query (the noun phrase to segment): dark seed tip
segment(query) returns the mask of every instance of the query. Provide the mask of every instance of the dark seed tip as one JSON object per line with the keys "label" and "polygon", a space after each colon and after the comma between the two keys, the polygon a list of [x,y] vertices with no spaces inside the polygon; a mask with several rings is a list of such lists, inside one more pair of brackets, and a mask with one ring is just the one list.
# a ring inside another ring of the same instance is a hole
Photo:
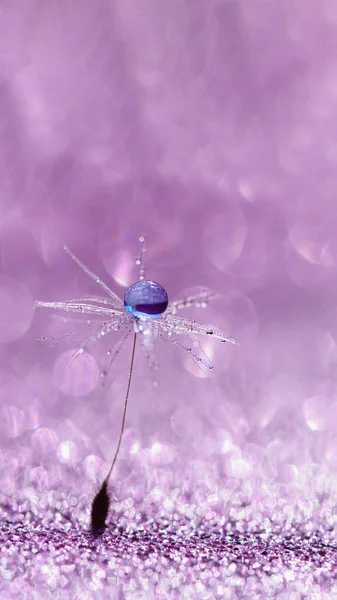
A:
{"label": "dark seed tip", "polygon": [[95,534],[99,534],[103,532],[106,526],[106,521],[109,509],[110,504],[110,500],[107,488],[107,482],[105,479],[99,491],[94,498],[92,503],[91,514],[91,529]]}

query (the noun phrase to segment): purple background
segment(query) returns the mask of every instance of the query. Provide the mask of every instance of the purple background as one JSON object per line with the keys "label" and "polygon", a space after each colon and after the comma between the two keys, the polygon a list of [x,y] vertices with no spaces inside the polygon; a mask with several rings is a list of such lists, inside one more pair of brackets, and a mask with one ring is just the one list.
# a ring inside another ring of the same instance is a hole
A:
{"label": "purple background", "polygon": [[[278,1],[252,0],[48,0],[0,2],[0,425],[1,500],[49,501],[51,489],[84,498],[78,520],[87,528],[90,501],[106,471],[115,446],[127,378],[131,339],[114,363],[106,387],[96,385],[107,347],[99,343],[91,351],[93,357],[68,369],[63,354],[72,350],[73,344],[50,349],[36,338],[64,334],[74,328],[42,309],[34,313],[32,301],[68,299],[96,291],[94,285],[61,249],[64,242],[120,296],[138,276],[133,264],[139,250],[138,234],[147,235],[147,276],[164,284],[171,300],[183,296],[187,289],[202,285],[223,293],[223,297],[202,310],[185,314],[221,329],[241,342],[240,349],[206,340],[205,348],[216,370],[205,378],[179,349],[160,347],[160,387],[153,391],[149,369],[138,347],[125,437],[112,488],[119,511],[127,516],[127,509],[151,511],[152,502],[159,502],[168,515],[185,501],[203,514],[226,515],[246,501],[253,502],[252,512],[241,517],[259,525],[273,513],[276,520],[307,518],[334,525],[337,414],[336,393],[337,347],[337,247],[336,234],[337,148],[336,85],[337,7],[335,0]],[[297,572],[274,597],[300,599]],[[226,597],[205,583],[204,596],[196,590],[197,598]],[[39,586],[54,589],[41,570]],[[175,598],[163,591],[152,598]],[[70,582],[63,591],[72,595]]]}

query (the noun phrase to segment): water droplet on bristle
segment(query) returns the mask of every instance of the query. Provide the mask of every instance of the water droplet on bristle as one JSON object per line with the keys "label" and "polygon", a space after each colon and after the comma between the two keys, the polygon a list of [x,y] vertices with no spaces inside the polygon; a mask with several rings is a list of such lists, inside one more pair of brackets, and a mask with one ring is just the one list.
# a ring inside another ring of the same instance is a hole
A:
{"label": "water droplet on bristle", "polygon": [[166,290],[159,284],[153,281],[141,280],[130,286],[126,292],[124,298],[124,303],[125,309],[137,318],[148,317],[156,318],[162,315],[166,311],[168,304],[168,296]]}

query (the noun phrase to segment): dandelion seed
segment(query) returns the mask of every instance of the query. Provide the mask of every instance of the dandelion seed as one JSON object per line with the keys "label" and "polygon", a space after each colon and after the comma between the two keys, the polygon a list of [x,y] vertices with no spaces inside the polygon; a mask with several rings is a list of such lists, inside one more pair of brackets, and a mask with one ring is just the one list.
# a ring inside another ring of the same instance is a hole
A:
{"label": "dandelion seed", "polygon": [[[133,331],[133,341],[128,380],[121,425],[117,446],[110,468],[97,495],[92,503],[91,524],[93,530],[102,529],[105,523],[108,511],[107,487],[118,456],[124,431],[134,363],[137,337],[140,338],[151,368],[154,373],[158,370],[154,345],[154,339],[175,345],[187,353],[202,370],[212,370],[213,367],[196,337],[204,336],[216,338],[222,342],[238,345],[234,339],[220,331],[176,315],[181,309],[192,307],[205,307],[209,302],[217,297],[212,291],[205,290],[170,303],[167,292],[159,283],[145,279],[144,255],[146,251],[145,239],[140,235],[141,251],[136,263],[139,269],[139,279],[127,289],[123,301],[96,275],[91,271],[64,245],[64,250],[72,259],[101,289],[107,295],[103,296],[90,296],[63,301],[52,302],[36,301],[35,306],[90,316],[87,325],[93,333],[86,338],[74,352],[73,359],[84,353],[92,343],[106,337],[109,333],[121,332],[113,348],[108,351],[108,363],[101,373],[101,379],[105,378],[113,362],[129,336]],[[183,335],[193,338],[187,346],[179,338]],[[71,335],[66,337],[71,341]]]}

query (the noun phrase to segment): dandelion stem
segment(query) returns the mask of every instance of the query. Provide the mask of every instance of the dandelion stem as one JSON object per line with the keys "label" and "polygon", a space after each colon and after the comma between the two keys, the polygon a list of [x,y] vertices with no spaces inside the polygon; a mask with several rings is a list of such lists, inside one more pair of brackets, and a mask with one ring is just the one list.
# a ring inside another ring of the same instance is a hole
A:
{"label": "dandelion stem", "polygon": [[129,372],[127,389],[125,398],[123,414],[120,432],[117,446],[116,450],[111,466],[107,475],[104,481],[107,483],[110,477],[116,462],[119,452],[124,431],[129,396],[131,384],[133,370],[135,353],[136,343],[136,339],[137,333],[134,333],[133,340],[132,352],[130,364],[130,368]]}

